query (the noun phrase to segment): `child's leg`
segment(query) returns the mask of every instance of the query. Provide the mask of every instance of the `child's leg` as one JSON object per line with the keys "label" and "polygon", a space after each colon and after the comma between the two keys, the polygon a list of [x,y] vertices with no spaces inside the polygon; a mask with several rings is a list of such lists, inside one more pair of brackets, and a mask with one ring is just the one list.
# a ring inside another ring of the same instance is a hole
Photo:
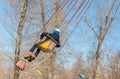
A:
{"label": "child's leg", "polygon": [[30,59],[27,60],[30,62],[32,62],[35,58],[36,55],[36,58],[40,52],[40,49],[38,48],[35,54],[35,56],[33,55],[32,56]]}
{"label": "child's leg", "polygon": [[32,48],[30,49],[29,53],[27,53],[24,57],[24,59],[28,59],[28,58],[32,57],[32,53],[33,53],[37,46],[37,44],[34,44]]}
{"label": "child's leg", "polygon": [[35,54],[36,58],[40,52],[40,49],[38,48]]}
{"label": "child's leg", "polygon": [[37,46],[37,44],[34,44],[32,48],[30,50],[31,53],[33,53]]}

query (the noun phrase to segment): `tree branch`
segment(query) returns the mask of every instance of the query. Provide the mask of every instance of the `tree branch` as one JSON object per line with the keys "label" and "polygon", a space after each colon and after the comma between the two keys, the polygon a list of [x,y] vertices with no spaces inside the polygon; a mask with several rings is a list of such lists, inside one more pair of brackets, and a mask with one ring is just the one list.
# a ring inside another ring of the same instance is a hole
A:
{"label": "tree branch", "polygon": [[93,31],[97,38],[99,38],[98,34],[97,33],[93,27],[94,26],[91,26],[90,22],[86,19],[84,19],[84,21],[91,30]]}

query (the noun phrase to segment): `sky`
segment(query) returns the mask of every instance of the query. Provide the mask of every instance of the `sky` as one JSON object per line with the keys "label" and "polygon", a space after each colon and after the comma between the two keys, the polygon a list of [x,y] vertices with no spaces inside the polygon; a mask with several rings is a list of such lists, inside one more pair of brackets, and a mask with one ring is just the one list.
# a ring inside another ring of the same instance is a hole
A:
{"label": "sky", "polygon": [[[84,60],[86,60],[86,57],[89,51],[93,49],[91,49],[92,47],[92,43],[93,45],[94,40],[96,40],[96,38],[94,34],[82,20],[81,22],[75,29],[74,28],[74,26],[76,26],[74,22],[78,21],[77,20],[76,18],[69,26],[69,28],[65,31],[69,31],[68,36],[69,34],[73,29],[74,29],[73,33],[72,33],[70,37],[65,44],[61,50],[58,55],[61,54],[65,54],[66,58],[69,62],[65,64],[69,64],[68,63],[72,65],[72,64],[76,62],[77,58],[76,60],[76,54],[82,55]],[[2,45],[10,54],[14,54],[14,50],[15,48],[14,43],[15,45],[15,39],[13,38],[16,38],[16,32],[11,30],[15,27],[15,30],[17,29],[17,24],[14,20],[14,18],[11,22],[11,19],[8,17],[7,16],[6,11],[9,14],[10,11],[10,15],[14,17],[14,12],[13,14],[12,9],[6,2],[6,0],[0,0],[0,45]],[[116,52],[118,49],[119,51],[120,45],[120,35],[119,37],[120,31],[120,26],[119,28],[120,24],[120,18],[119,14],[120,13],[120,9],[119,9],[119,13],[117,15],[117,19],[114,22],[113,26],[109,29],[107,37],[106,36],[103,46],[103,48],[101,49],[112,48],[112,50]],[[95,9],[93,5],[92,6],[87,13],[88,14],[90,14],[87,16],[86,14],[86,17],[90,18],[92,17],[88,16],[90,15],[94,17],[96,17],[97,12],[96,7]],[[67,20],[69,20],[71,16],[72,16],[75,11],[76,10],[71,10],[66,19]],[[96,18],[92,18],[92,19],[93,19],[91,24],[94,26],[96,26],[98,25]],[[4,21],[4,19],[6,23],[7,24],[3,25]],[[8,31],[6,29],[3,27],[7,27],[7,29],[8,27]],[[10,31],[12,32],[10,33],[8,32],[9,30]],[[65,7],[64,11],[66,9]],[[14,24],[13,26],[11,25]],[[98,0],[94,0],[96,1]],[[75,51],[72,51],[73,50]]]}
{"label": "sky", "polygon": [[13,16],[13,13],[11,8],[6,2],[6,0],[1,0],[0,3],[0,18],[1,16],[0,21],[0,38],[2,47],[4,47],[8,52],[12,54],[14,46],[13,47],[11,46],[13,43],[13,39],[14,41],[13,35],[16,33],[14,31],[10,31],[12,30],[14,25],[14,21],[10,21],[13,19],[8,18],[8,15],[10,11],[10,16]]}

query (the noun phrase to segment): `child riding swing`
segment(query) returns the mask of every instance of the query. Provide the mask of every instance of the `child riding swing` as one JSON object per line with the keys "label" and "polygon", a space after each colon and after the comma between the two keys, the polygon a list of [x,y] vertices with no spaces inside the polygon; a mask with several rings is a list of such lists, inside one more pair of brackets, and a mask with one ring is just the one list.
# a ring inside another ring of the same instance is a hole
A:
{"label": "child riding swing", "polygon": [[[32,62],[35,58],[36,57],[37,57],[40,52],[41,49],[43,52],[51,52],[49,51],[54,49],[54,47],[58,47],[56,48],[60,47],[60,39],[59,41],[60,35],[59,37],[60,33],[60,30],[58,29],[56,29],[52,32],[54,33],[43,32],[40,36],[41,41],[45,35],[47,37],[44,42],[40,42],[36,44],[35,43],[31,49],[30,49],[29,53],[27,53],[24,57],[24,59],[28,59],[29,62]],[[36,48],[37,48],[37,50],[35,54],[33,54],[33,53]],[[47,49],[47,45],[49,45],[49,49]],[[51,44],[51,45],[50,46],[50,44]]]}
{"label": "child riding swing", "polygon": [[[59,48],[60,46],[60,30],[58,29],[54,29],[53,33],[44,32],[40,35],[40,39],[42,40],[44,36],[45,37],[47,38],[43,41],[33,45],[29,52],[24,56],[24,59],[26,59],[30,62],[32,62],[34,59],[35,61],[35,59],[38,55],[40,52],[41,51],[45,52],[49,52],[53,51],[55,47]],[[20,61],[19,60],[17,64],[16,62],[16,66],[22,70],[24,70],[25,66],[25,62],[21,60]],[[37,47],[37,50],[34,54],[34,52]]]}

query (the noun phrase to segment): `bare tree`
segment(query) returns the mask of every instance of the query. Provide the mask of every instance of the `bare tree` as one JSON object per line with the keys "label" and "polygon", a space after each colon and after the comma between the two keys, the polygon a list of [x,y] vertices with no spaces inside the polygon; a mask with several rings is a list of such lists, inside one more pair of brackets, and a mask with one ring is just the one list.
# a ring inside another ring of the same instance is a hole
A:
{"label": "bare tree", "polygon": [[[54,72],[55,74],[55,67],[56,55],[56,51],[55,49],[52,53],[52,55],[50,57],[50,63],[48,67],[49,67],[49,78],[47,79],[54,79],[54,74],[55,76]],[[55,14],[54,23],[52,29],[59,28],[58,24],[59,22],[60,17],[58,11],[60,7],[60,0],[54,0],[55,6]],[[60,11],[59,10],[59,12],[60,12]]]}
{"label": "bare tree", "polygon": [[[110,61],[109,67],[111,71],[110,70],[111,74],[111,79],[119,79],[120,75],[120,71],[119,73],[120,69],[120,61],[119,63],[120,58],[120,54],[118,53],[113,57],[111,59],[111,63]],[[109,75],[110,75],[110,74],[109,73]]]}
{"label": "bare tree", "polygon": [[6,75],[5,77],[5,72],[3,72],[4,70],[4,66],[5,58],[4,60],[3,55],[0,51],[0,73],[1,71],[0,75],[2,78],[7,79]]}
{"label": "bare tree", "polygon": [[[21,16],[18,28],[18,36],[16,40],[16,44],[15,53],[15,59],[14,57],[15,62],[14,63],[16,64],[19,59],[20,51],[21,42],[22,34],[23,27],[24,25],[26,12],[27,8],[28,0],[24,0],[23,11],[22,9]],[[19,75],[20,75],[19,71],[19,67],[18,69],[15,65],[14,67],[14,79],[19,79]]]}
{"label": "bare tree", "polygon": [[[93,77],[94,79],[98,79],[99,75],[99,66],[100,58],[101,48],[104,40],[107,34],[107,33],[111,26],[113,21],[115,18],[115,16],[119,7],[119,3],[115,6],[116,2],[119,2],[118,0],[114,0],[112,6],[111,4],[109,10],[105,10],[106,9],[102,10],[103,9],[101,5],[98,5],[98,12],[99,24],[98,28],[99,26],[99,32],[96,31],[93,25],[92,27],[90,23],[88,20],[85,20],[85,21],[89,28],[93,31],[97,38],[98,39],[97,44],[97,49],[95,53],[96,54],[95,61],[95,67]],[[102,13],[104,11],[104,15],[102,15],[101,11]],[[111,14],[113,10],[113,12],[115,13]]]}

